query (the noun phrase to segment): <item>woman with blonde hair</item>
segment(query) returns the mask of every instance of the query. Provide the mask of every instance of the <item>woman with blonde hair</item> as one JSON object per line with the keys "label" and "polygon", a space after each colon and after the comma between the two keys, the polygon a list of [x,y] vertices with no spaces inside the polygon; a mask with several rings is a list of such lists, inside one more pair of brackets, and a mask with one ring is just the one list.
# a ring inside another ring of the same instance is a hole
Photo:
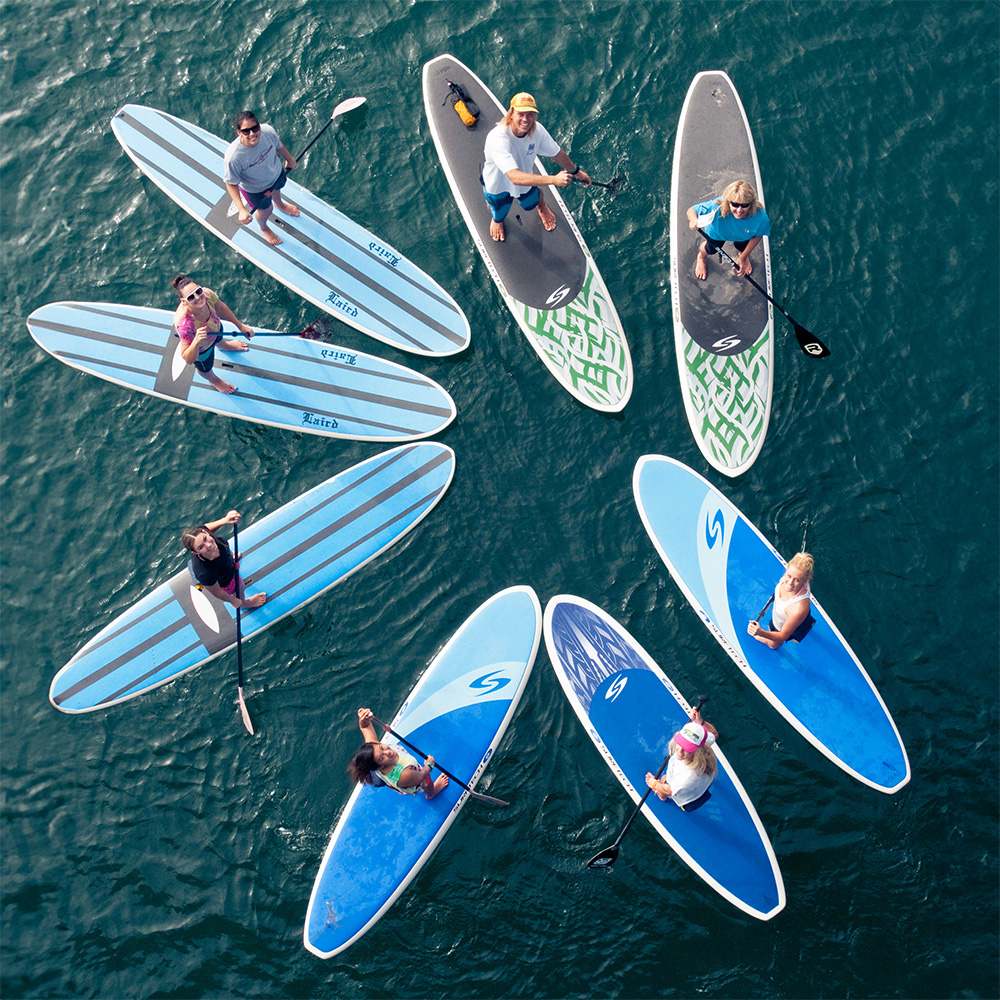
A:
{"label": "woman with blonde hair", "polygon": [[729,184],[718,199],[698,203],[687,210],[688,226],[693,232],[701,229],[707,237],[699,250],[695,266],[695,276],[703,281],[707,276],[707,257],[716,254],[726,241],[732,241],[738,253],[737,272],[741,278],[753,272],[750,255],[763,238],[770,235],[769,219],[752,185],[743,179]]}
{"label": "woman with blonde hair", "polygon": [[717,760],[711,746],[716,740],[718,733],[715,727],[701,719],[700,710],[696,707],[690,712],[689,721],[674,736],[669,745],[669,760],[663,780],[659,779],[651,772],[646,772],[646,784],[663,801],[669,799],[683,810],[692,811],[700,807],[709,797],[709,788],[714,781],[718,770]]}
{"label": "woman with blonde hair", "polygon": [[761,628],[758,620],[749,622],[747,631],[752,637],[775,650],[788,640],[798,641],[805,636],[814,621],[810,615],[811,605],[810,581],[813,575],[814,559],[808,552],[798,552],[788,563],[784,574],[776,586],[769,604],[773,603],[769,630]]}

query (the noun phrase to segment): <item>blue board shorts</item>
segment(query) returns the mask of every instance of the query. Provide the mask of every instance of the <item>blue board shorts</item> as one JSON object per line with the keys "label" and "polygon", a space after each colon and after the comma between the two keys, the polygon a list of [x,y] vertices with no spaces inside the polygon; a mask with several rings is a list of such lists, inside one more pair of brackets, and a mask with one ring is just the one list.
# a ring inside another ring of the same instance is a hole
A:
{"label": "blue board shorts", "polygon": [[284,187],[287,179],[287,171],[283,169],[277,180],[267,189],[261,192],[249,192],[241,187],[240,190],[246,201],[254,211],[259,210],[265,210],[271,207],[272,203],[270,192],[274,190],[279,190]]}
{"label": "blue board shorts", "polygon": [[[502,222],[508,214],[513,202],[513,196],[506,192],[498,194],[489,194],[483,186],[484,197],[490,209],[493,220],[497,222]],[[521,206],[526,212],[537,208],[540,200],[540,188],[534,185],[525,194],[517,197]]]}

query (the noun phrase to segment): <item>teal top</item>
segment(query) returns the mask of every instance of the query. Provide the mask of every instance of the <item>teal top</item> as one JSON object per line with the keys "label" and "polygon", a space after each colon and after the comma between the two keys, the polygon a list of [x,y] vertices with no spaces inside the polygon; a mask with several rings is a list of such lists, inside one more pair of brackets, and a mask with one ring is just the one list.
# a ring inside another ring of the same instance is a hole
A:
{"label": "teal top", "polygon": [[397,747],[399,758],[393,768],[388,772],[378,772],[380,778],[388,785],[401,794],[411,795],[416,793],[420,786],[402,788],[397,784],[405,768],[412,766],[416,768],[420,766],[414,757]]}

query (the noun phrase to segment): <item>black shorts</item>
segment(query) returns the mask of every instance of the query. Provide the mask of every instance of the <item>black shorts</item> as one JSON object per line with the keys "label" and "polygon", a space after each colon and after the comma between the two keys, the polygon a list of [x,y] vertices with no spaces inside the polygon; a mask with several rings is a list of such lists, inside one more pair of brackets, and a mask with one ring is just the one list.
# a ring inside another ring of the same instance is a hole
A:
{"label": "black shorts", "polygon": [[272,203],[270,192],[274,190],[279,190],[285,185],[287,178],[287,171],[283,169],[279,177],[267,190],[260,192],[249,192],[242,188],[240,189],[245,199],[254,211],[259,210],[265,210],[271,207]]}
{"label": "black shorts", "polygon": [[[726,241],[718,241],[706,237],[706,247],[705,252],[709,255],[714,255],[724,246]],[[742,252],[750,241],[734,241],[733,245],[738,252]]]}

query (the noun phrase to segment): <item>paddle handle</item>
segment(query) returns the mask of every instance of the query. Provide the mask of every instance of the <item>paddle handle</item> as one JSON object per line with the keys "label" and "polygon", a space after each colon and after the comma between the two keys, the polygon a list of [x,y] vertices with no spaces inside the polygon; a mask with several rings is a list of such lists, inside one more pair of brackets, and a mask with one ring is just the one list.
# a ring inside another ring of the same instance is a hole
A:
{"label": "paddle handle", "polygon": [[759,623],[761,619],[770,607],[774,600],[774,594],[772,593],[764,607],[760,611],[754,620],[755,622]]}

